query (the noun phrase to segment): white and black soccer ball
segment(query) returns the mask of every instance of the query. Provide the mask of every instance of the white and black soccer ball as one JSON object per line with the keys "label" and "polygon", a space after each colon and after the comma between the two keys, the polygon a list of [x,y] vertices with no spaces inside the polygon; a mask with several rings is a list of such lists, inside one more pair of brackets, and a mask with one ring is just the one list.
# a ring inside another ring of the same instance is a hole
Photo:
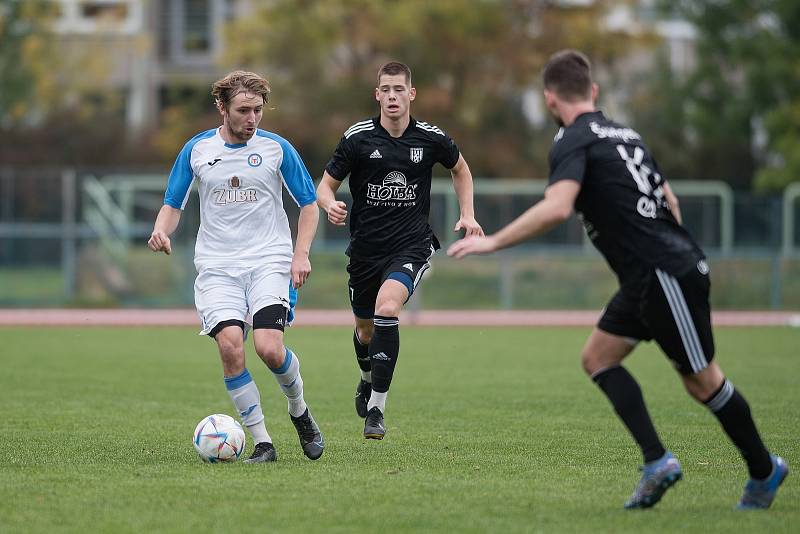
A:
{"label": "white and black soccer ball", "polygon": [[202,419],[195,428],[193,439],[193,444],[198,454],[203,461],[211,463],[222,462],[232,462],[238,459],[245,447],[246,441],[245,433],[238,421],[225,414],[213,414]]}

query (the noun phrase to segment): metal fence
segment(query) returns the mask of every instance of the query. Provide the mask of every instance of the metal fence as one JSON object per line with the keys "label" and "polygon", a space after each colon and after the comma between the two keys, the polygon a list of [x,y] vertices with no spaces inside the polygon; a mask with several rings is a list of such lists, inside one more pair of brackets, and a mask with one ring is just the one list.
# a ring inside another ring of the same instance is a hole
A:
{"label": "metal fence", "polygon": [[[64,169],[0,168],[0,306],[90,305],[95,306],[171,306],[192,304],[193,243],[199,219],[196,194],[191,197],[174,240],[175,254],[170,258],[150,253],[144,246],[163,198],[165,175],[94,173]],[[800,183],[792,184],[782,195],[764,196],[732,191],[725,182],[671,182],[680,199],[684,222],[712,259],[715,306],[734,308],[800,309],[800,250],[799,225]],[[428,283],[423,284],[411,305],[428,308],[596,308],[604,304],[616,282],[591,245],[575,217],[541,238],[500,254],[457,262],[439,253]],[[330,226],[322,219],[314,246],[314,273],[302,297],[308,306],[327,308],[347,307],[345,257],[348,229]],[[488,233],[497,230],[543,196],[546,181],[526,179],[498,179],[475,181],[476,216]],[[458,237],[451,229],[458,217],[458,205],[450,180],[436,179],[432,185],[431,224],[444,246]],[[292,221],[296,221],[297,208],[288,197],[283,200]],[[341,190],[341,198],[349,203],[346,183]]]}

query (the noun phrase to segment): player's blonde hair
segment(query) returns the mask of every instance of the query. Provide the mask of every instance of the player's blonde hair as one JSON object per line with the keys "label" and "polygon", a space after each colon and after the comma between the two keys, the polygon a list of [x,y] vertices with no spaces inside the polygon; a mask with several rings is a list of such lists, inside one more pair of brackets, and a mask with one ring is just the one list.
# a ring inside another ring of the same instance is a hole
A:
{"label": "player's blonde hair", "polygon": [[244,92],[261,96],[265,105],[268,103],[269,95],[271,91],[268,81],[262,77],[252,72],[238,70],[230,73],[213,83],[211,93],[217,105],[222,105],[227,109],[232,99],[237,95]]}

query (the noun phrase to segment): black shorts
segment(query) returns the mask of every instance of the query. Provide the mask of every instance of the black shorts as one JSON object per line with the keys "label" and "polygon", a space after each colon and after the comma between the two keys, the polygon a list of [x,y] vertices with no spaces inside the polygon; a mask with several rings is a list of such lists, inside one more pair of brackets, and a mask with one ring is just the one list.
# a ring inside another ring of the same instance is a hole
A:
{"label": "black shorts", "polygon": [[424,245],[400,251],[376,260],[368,260],[351,258],[347,268],[349,275],[349,296],[353,312],[356,317],[363,319],[371,319],[374,315],[376,299],[380,288],[384,281],[391,278],[403,283],[408,290],[410,297],[420,282],[423,274],[430,266],[430,259],[437,249],[427,241]]}
{"label": "black shorts", "polygon": [[598,323],[599,329],[614,335],[640,340],[655,340],[681,374],[695,374],[705,369],[714,358],[714,343],[711,322],[709,298],[710,284],[707,264],[701,260],[695,268],[677,278],[659,269],[655,269],[650,272],[640,293],[620,290],[611,298]]}

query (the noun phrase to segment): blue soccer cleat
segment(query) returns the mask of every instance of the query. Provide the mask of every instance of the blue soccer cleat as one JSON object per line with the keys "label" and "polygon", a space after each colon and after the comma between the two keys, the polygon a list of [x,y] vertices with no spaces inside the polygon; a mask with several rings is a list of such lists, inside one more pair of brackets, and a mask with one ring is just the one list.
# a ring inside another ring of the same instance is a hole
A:
{"label": "blue soccer cleat", "polygon": [[743,494],[737,508],[741,510],[758,509],[765,509],[769,508],[776,495],[778,489],[789,473],[788,465],[783,458],[774,455],[770,455],[771,460],[773,467],[772,472],[768,478],[763,480],[750,479],[745,486]]}
{"label": "blue soccer cleat", "polygon": [[667,451],[660,459],[647,463],[641,468],[643,474],[631,497],[624,505],[625,509],[646,508],[654,506],[662,497],[667,490],[683,477],[680,464],[671,452]]}

